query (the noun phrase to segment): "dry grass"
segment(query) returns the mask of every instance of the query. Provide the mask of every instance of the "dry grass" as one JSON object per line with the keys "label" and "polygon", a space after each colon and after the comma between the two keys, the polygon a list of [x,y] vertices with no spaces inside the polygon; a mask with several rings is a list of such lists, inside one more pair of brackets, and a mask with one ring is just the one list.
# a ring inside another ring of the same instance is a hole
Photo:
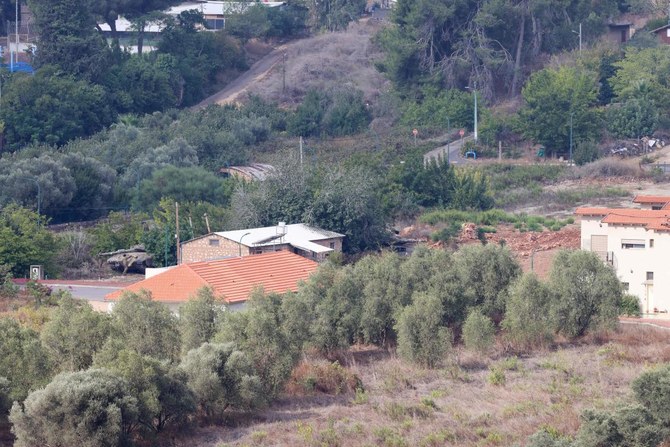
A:
{"label": "dry grass", "polygon": [[369,21],[361,21],[350,25],[347,31],[322,34],[290,44],[287,48],[286,75],[286,91],[282,93],[283,72],[281,63],[277,64],[268,75],[256,80],[247,90],[252,94],[256,94],[266,99],[290,106],[298,104],[309,89],[329,90],[333,86],[356,88],[362,90],[367,101],[375,101],[388,82],[374,67],[374,62],[382,55],[371,42],[371,38],[381,27],[380,23]]}
{"label": "dry grass", "polygon": [[[563,342],[552,349],[519,358],[506,356],[502,350],[486,358],[457,349],[446,368],[433,370],[420,369],[381,351],[369,352],[360,361],[356,360],[349,369],[362,380],[365,391],[334,396],[321,395],[286,397],[256,417],[236,427],[209,427],[197,429],[194,435],[176,442],[175,446],[362,446],[371,445],[394,446],[503,446],[524,443],[527,437],[542,427],[549,427],[567,435],[574,434],[579,426],[579,415],[585,408],[609,408],[630,400],[630,382],[651,364],[670,360],[670,332],[648,327],[622,325],[619,331],[599,334],[573,344]],[[490,380],[494,370],[504,377],[503,382]]]}

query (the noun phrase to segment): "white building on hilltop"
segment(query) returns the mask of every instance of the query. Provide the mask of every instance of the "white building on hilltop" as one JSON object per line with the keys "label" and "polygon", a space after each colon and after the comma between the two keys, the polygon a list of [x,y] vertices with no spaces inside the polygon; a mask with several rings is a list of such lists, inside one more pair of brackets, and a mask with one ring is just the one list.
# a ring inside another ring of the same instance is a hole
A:
{"label": "white building on hilltop", "polygon": [[670,309],[670,197],[648,196],[638,196],[633,200],[644,208],[633,209],[621,208],[578,208],[575,213],[581,217],[581,248],[595,253],[614,268],[625,289],[630,293],[640,298],[642,313],[667,313]]}

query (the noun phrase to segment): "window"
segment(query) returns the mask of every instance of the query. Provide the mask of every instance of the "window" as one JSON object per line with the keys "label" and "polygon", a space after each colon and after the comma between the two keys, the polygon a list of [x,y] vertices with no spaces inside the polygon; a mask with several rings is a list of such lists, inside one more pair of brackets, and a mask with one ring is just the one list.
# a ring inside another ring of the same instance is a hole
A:
{"label": "window", "polygon": [[623,290],[625,291],[629,291],[629,283],[627,282],[623,282],[622,285]]}
{"label": "window", "polygon": [[643,240],[627,239],[622,239],[621,242],[621,248],[624,249],[644,249],[645,247],[645,241]]}
{"label": "window", "polygon": [[218,239],[209,239],[209,246],[216,247],[218,247],[220,244],[220,240]]}
{"label": "window", "polygon": [[646,272],[646,280],[649,281],[653,281],[654,277],[654,273],[652,272]]}
{"label": "window", "polygon": [[219,30],[224,29],[225,25],[225,19],[223,18],[209,18],[205,20],[206,23],[206,27],[211,30]]}
{"label": "window", "polygon": [[335,242],[330,242],[329,246],[331,249],[335,249]]}
{"label": "window", "polygon": [[654,239],[650,239],[649,242],[649,247],[652,248],[654,247]]}
{"label": "window", "polygon": [[654,210],[662,210],[663,206],[664,205],[652,205],[651,209]]}

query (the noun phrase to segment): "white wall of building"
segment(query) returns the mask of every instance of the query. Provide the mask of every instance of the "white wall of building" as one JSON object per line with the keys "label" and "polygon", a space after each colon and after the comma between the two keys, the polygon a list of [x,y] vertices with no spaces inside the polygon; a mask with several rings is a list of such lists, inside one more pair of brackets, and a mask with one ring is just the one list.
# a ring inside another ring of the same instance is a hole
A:
{"label": "white wall of building", "polygon": [[[592,235],[607,235],[607,254],[605,259],[614,267],[620,280],[628,287],[628,292],[640,298],[643,313],[666,312],[670,311],[670,233],[652,231],[640,226],[609,225],[605,223],[600,223],[600,217],[583,216],[581,224],[581,246],[583,250],[592,251]],[[640,247],[631,247],[639,243]]]}

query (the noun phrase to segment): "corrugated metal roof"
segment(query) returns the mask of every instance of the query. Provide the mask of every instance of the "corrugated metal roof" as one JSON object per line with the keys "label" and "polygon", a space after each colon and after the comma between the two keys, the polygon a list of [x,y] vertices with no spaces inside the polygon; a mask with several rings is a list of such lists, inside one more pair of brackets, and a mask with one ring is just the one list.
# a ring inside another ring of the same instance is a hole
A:
{"label": "corrugated metal roof", "polygon": [[260,163],[253,163],[247,166],[232,166],[219,169],[221,173],[227,173],[231,175],[238,173],[252,178],[260,181],[264,180],[273,173],[275,169],[272,165]]}
{"label": "corrugated metal roof", "polygon": [[306,247],[313,247],[309,249],[319,253],[333,251],[329,247],[315,246],[319,244],[310,245],[315,241],[334,238],[343,238],[343,234],[338,233],[313,227],[302,223],[287,225],[238,230],[222,232],[216,232],[215,234],[238,243],[241,241],[242,245],[249,247],[262,247],[283,244],[289,244],[293,246],[301,248]]}
{"label": "corrugated metal roof", "polygon": [[256,287],[261,286],[267,292],[283,293],[289,291],[296,291],[300,282],[306,280],[318,267],[318,263],[287,251],[280,251],[257,255],[188,264],[184,264],[106,296],[106,300],[116,300],[126,291],[137,292],[143,289],[151,292],[155,300],[165,302],[185,302],[204,286],[212,287],[215,293],[229,303],[245,301]]}

